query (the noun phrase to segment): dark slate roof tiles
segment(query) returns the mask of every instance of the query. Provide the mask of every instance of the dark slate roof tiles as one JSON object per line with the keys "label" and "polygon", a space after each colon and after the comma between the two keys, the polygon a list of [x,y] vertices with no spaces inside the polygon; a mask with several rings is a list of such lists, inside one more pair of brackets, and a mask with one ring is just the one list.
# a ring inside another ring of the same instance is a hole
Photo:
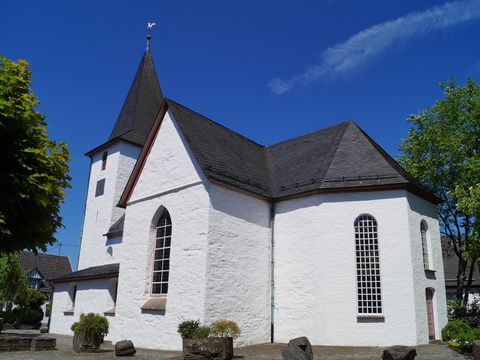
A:
{"label": "dark slate roof tiles", "polygon": [[137,70],[136,74],[118,118],[110,136],[109,141],[117,138],[126,140],[140,145],[144,144],[150,130],[163,100],[163,96],[159,84],[153,61],[149,50],[146,50]]}
{"label": "dark slate roof tiles", "polygon": [[50,281],[54,282],[64,282],[78,280],[100,277],[104,277],[118,275],[120,266],[119,263],[112,263],[114,264],[109,264],[91,267],[73,272],[60,276],[49,279]]}
{"label": "dark slate roof tiles", "polygon": [[203,172],[208,177],[268,198],[278,199],[310,191],[361,188],[377,186],[408,185],[433,201],[437,200],[418,183],[390,156],[352,121],[348,121],[266,147],[258,144],[189,109],[171,100],[166,101]]}
{"label": "dark slate roof tiles", "polygon": [[42,284],[45,286],[41,290],[45,292],[51,292],[51,286],[46,279],[63,275],[71,272],[72,270],[68,256],[60,256],[42,253],[37,254],[30,252],[23,251],[18,254],[20,268],[21,268],[23,272],[27,273],[36,268],[39,270],[43,277]]}

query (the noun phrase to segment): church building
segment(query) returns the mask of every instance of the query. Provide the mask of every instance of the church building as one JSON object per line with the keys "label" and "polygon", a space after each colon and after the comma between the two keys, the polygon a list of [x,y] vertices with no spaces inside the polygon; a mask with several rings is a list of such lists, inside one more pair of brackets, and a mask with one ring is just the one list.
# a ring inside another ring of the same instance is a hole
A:
{"label": "church building", "polygon": [[78,266],[79,270],[53,279],[54,292],[50,329],[51,333],[72,335],[71,326],[82,313],[94,312],[108,317],[110,330],[106,339],[115,342],[129,338],[138,347],[172,350],[181,350],[182,342],[176,326],[184,320],[199,319],[204,325],[220,319],[236,320],[242,332],[236,346],[273,342],[284,343],[295,337],[307,336],[314,345],[370,346],[425,344],[441,337],[440,331],[447,321],[442,254],[436,208],[438,199],[414,179],[353,121],[341,122],[308,134],[267,146],[261,145],[182,105],[163,96],[148,46],[108,141],[87,152],[91,162]]}

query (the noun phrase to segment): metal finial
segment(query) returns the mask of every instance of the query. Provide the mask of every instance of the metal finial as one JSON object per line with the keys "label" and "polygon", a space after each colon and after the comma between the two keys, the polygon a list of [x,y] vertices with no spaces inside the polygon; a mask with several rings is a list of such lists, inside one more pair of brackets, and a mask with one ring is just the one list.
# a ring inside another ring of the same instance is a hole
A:
{"label": "metal finial", "polygon": [[147,28],[146,45],[146,49],[149,50],[150,46],[151,34],[152,28],[156,26],[156,23],[154,22],[148,22],[147,24]]}

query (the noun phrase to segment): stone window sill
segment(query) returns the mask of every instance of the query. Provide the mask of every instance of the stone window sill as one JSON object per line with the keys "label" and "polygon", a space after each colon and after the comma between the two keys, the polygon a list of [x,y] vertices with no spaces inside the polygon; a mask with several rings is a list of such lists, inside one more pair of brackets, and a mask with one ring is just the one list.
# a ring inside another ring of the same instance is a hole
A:
{"label": "stone window sill", "polygon": [[385,316],[381,314],[375,315],[377,314],[372,314],[370,315],[357,315],[357,320],[364,320],[379,321],[383,321],[385,320]]}
{"label": "stone window sill", "polygon": [[71,308],[67,310],[64,310],[63,313],[65,315],[70,316],[74,315],[74,307]]}
{"label": "stone window sill", "polygon": [[116,309],[114,306],[113,308],[108,310],[103,313],[105,317],[106,316],[113,316],[111,317],[115,316],[115,313]]}
{"label": "stone window sill", "polygon": [[146,302],[142,305],[141,310],[152,311],[165,311],[166,309],[166,297],[149,297]]}

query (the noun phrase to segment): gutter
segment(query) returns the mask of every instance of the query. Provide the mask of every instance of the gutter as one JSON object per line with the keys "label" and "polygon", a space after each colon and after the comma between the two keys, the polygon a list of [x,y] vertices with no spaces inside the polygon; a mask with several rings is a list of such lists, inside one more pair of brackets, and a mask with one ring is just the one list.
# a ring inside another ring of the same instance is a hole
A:
{"label": "gutter", "polygon": [[270,238],[271,243],[270,252],[271,252],[270,257],[271,261],[270,262],[270,275],[271,279],[270,283],[271,301],[271,317],[270,342],[274,344],[274,326],[275,304],[275,258],[274,254],[275,246],[274,230],[276,206],[275,202],[270,203],[270,218],[271,240]]}

